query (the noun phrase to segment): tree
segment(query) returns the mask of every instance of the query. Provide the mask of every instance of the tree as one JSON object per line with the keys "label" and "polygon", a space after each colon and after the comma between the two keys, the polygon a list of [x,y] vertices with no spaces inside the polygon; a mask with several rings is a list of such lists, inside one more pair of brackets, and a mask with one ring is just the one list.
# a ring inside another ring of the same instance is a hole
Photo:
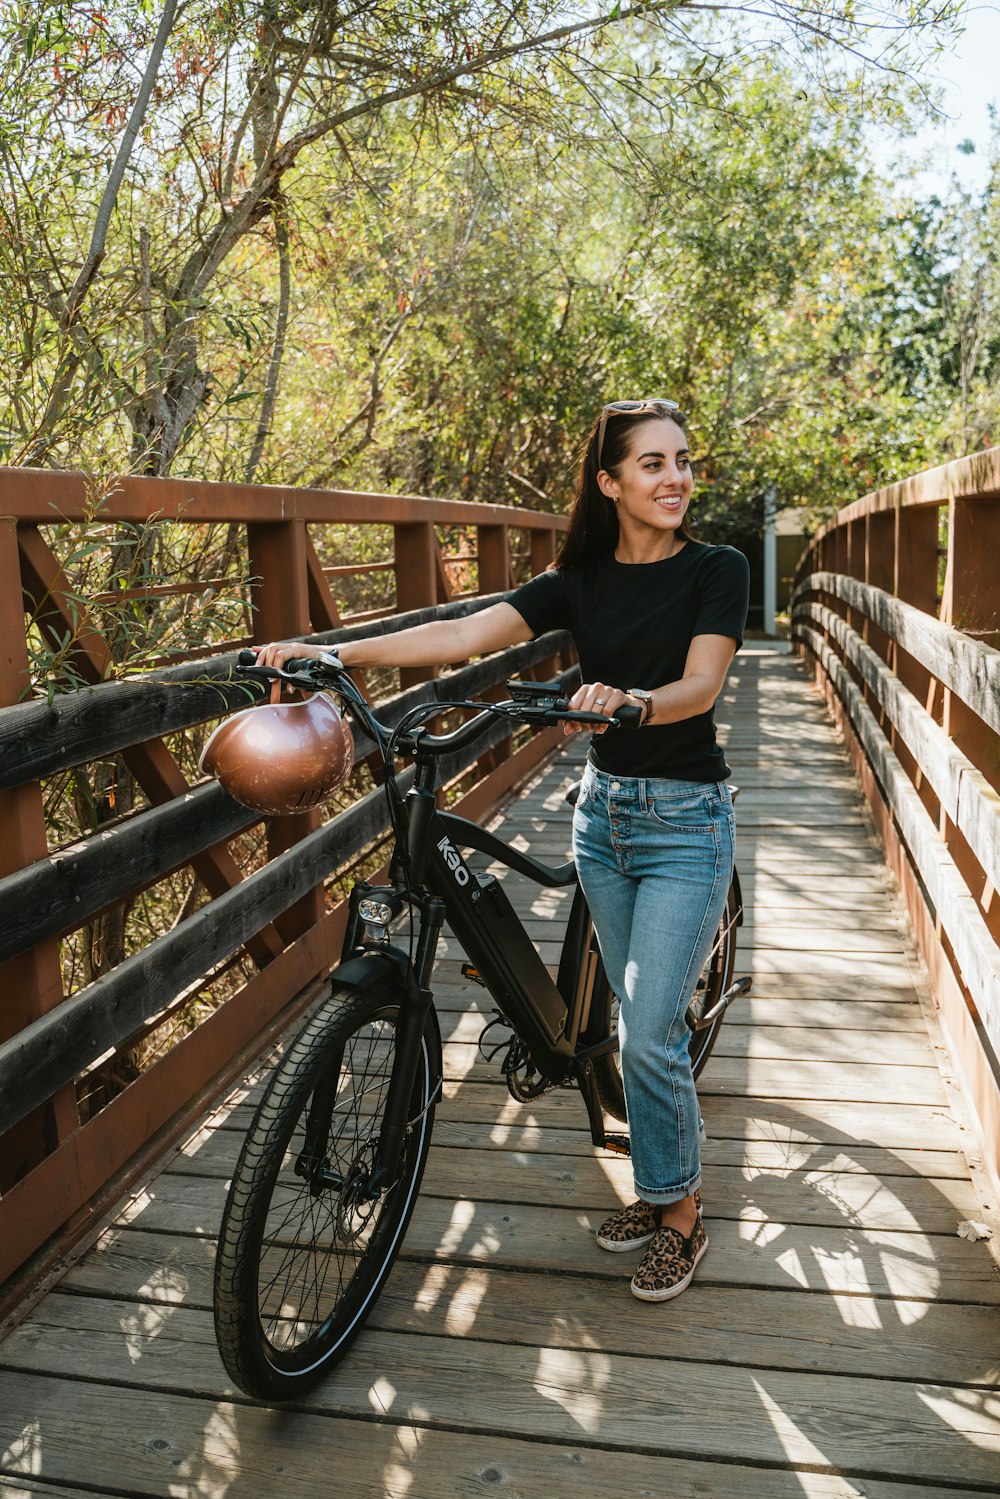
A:
{"label": "tree", "polygon": [[[340,157],[342,178],[365,182],[386,132],[405,119],[415,139],[456,130],[483,154],[516,122],[646,169],[645,153],[626,131],[635,100],[669,124],[690,107],[723,108],[727,64],[705,29],[712,7],[677,2],[570,8],[543,0],[458,0],[432,9],[404,0],[365,0],[343,7],[326,0],[165,1],[159,13],[117,0],[98,10],[83,0],[21,0],[2,23],[2,86],[18,107],[3,136],[5,252],[14,285],[24,293],[14,315],[22,336],[20,368],[8,380],[7,445],[14,462],[68,462],[99,438],[116,446],[122,420],[128,422],[128,465],[139,472],[165,473],[211,414],[254,396],[260,417],[245,469],[253,473],[273,415],[290,299],[289,220],[319,147]],[[838,78],[841,91],[891,83],[915,36],[949,22],[955,3],[858,7],[846,0],[821,14],[809,3],[775,6],[829,87],[828,53],[872,57],[875,67]],[[279,263],[283,287],[274,320],[247,319],[227,307],[237,260],[262,243]],[[224,335],[259,343],[267,333],[273,341],[261,388],[221,389],[214,361]]]}

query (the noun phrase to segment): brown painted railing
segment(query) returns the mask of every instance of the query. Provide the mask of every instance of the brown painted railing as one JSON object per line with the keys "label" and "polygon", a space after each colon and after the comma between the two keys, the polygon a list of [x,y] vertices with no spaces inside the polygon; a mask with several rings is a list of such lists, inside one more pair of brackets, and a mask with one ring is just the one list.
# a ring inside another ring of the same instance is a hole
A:
{"label": "brown painted railing", "polygon": [[846,738],[886,851],[910,911],[942,1023],[992,1174],[1000,1180],[1000,766],[1000,451],[994,448],[883,489],[844,509],[818,533],[800,561],[793,600],[792,635],[800,654],[808,656]]}
{"label": "brown painted railing", "polygon": [[[287,1022],[337,955],[344,925],[344,904],[330,883],[386,834],[383,799],[377,788],[322,823],[318,813],[266,823],[267,858],[243,874],[229,846],[259,821],[213,783],[191,784],[178,762],[178,736],[247,702],[245,688],[230,681],[238,638],[207,645],[139,680],[116,680],[109,646],[75,595],[48,527],[89,524],[93,490],[83,475],[0,469],[0,1234],[0,1276],[15,1299],[37,1269],[87,1231],[148,1164]],[[550,562],[565,518],[512,508],[396,496],[125,478],[108,490],[98,509],[102,527],[168,520],[182,525],[235,527],[248,564],[242,583],[256,638],[312,637],[331,643],[483,607],[525,576]],[[211,898],[87,985],[64,993],[59,940],[178,870],[192,869]],[[118,754],[150,804],[63,848],[50,848],[43,809],[45,778]],[[400,689],[380,698],[380,716],[394,723],[415,700],[493,692],[510,674],[571,670],[568,637],[555,634],[435,679],[420,669],[401,674]],[[465,815],[481,816],[557,743],[551,731],[514,745],[498,730],[470,763],[445,767]],[[82,1123],[79,1110],[80,1083],[96,1065],[106,1068],[183,1006],[190,1029]],[[343,525],[392,527],[392,557],[323,566],[324,528]],[[47,699],[30,681],[27,631],[54,644],[85,687]],[[396,595],[391,607],[342,617],[333,590],[344,576],[392,570]],[[191,1003],[217,975],[242,963],[244,981],[195,1026]],[[129,596],[147,601],[219,584],[214,580],[128,589]],[[476,587],[452,597],[450,564],[476,568]],[[449,558],[439,543],[438,528],[454,528],[462,550]],[[113,591],[90,602],[122,598]]]}

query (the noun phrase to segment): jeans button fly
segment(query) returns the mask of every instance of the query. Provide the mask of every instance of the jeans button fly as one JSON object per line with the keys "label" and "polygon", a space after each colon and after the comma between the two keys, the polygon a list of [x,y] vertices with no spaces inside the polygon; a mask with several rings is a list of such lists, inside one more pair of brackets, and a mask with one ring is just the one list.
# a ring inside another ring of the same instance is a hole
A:
{"label": "jeans button fly", "polygon": [[617,792],[621,790],[620,782],[615,781],[611,783],[611,788],[610,788],[613,792]]}

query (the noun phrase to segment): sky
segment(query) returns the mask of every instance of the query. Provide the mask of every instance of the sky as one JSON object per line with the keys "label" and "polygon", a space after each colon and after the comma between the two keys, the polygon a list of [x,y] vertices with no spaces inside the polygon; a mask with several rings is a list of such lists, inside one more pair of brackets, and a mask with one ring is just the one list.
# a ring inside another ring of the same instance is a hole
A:
{"label": "sky", "polygon": [[[887,165],[897,155],[916,161],[926,156],[929,162],[919,178],[920,195],[944,194],[953,172],[968,190],[978,191],[985,187],[990,136],[989,106],[992,102],[1000,106],[1000,0],[972,1],[965,15],[966,31],[951,51],[943,54],[925,70],[925,80],[942,84],[944,117],[902,143],[880,142],[876,154]],[[972,141],[977,149],[971,156],[958,149],[964,141]]]}

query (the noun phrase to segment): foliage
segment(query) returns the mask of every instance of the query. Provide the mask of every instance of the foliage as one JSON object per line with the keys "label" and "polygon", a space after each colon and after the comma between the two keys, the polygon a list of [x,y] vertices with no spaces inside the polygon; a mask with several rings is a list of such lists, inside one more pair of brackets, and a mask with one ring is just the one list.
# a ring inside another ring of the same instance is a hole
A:
{"label": "foliage", "polygon": [[[436,152],[470,156],[489,174],[512,149],[525,171],[566,172],[586,190],[587,163],[614,171],[650,194],[665,141],[699,115],[734,124],[733,86],[747,51],[797,36],[802,66],[855,109],[896,94],[900,62],[925,28],[947,26],[954,4],[776,4],[769,32],[708,29],[703,6],[676,2],[577,8],[549,0],[458,0],[436,7],[366,0],[345,10],[321,0],[165,0],[161,8],[115,0],[99,9],[87,0],[19,0],[0,20],[0,89],[16,103],[0,135],[2,250],[15,353],[5,370],[3,436],[9,461],[90,466],[99,452],[136,471],[164,473],[197,461],[202,472],[252,477],[273,425],[286,341],[297,236],[310,240],[326,225],[326,255],[337,254],[362,230],[362,262],[380,245],[395,255],[394,194],[411,170],[427,184]],[[368,439],[382,398],[381,376],[399,341],[396,324],[363,293],[354,299],[360,326],[336,354],[351,365],[353,400],[336,413],[340,426]],[[418,262],[393,297],[404,323],[428,290]],[[501,330],[509,343],[533,311],[529,301]],[[451,252],[483,257],[463,229]],[[852,65],[866,52],[878,66]],[[447,277],[433,288],[448,299]]]}

